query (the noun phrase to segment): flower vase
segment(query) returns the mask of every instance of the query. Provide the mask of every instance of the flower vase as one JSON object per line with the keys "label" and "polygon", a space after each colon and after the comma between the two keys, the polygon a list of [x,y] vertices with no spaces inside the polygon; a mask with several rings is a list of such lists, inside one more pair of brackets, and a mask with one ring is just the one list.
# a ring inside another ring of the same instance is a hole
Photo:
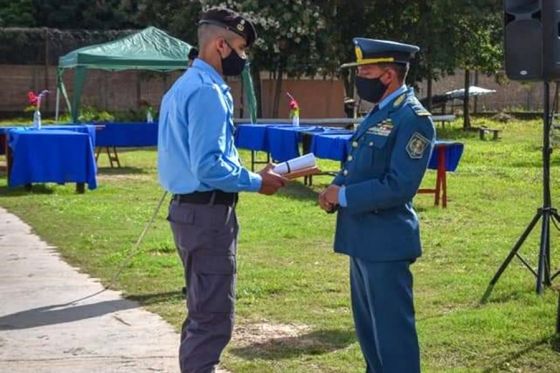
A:
{"label": "flower vase", "polygon": [[34,112],[33,119],[33,128],[36,129],[41,129],[41,114],[39,110],[35,110]]}
{"label": "flower vase", "polygon": [[299,114],[298,116],[297,114],[292,117],[292,126],[297,127],[299,127]]}

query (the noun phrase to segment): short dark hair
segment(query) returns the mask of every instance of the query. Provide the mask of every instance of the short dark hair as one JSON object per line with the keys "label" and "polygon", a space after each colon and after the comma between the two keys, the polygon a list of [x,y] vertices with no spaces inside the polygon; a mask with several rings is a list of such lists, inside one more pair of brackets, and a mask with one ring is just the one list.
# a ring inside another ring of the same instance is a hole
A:
{"label": "short dark hair", "polygon": [[379,63],[381,64],[377,64],[382,68],[388,68],[393,69],[396,73],[399,80],[404,83],[408,73],[409,69],[409,64],[399,63]]}
{"label": "short dark hair", "polygon": [[192,61],[198,57],[199,51],[197,48],[193,47],[192,46],[188,54],[188,60]]}

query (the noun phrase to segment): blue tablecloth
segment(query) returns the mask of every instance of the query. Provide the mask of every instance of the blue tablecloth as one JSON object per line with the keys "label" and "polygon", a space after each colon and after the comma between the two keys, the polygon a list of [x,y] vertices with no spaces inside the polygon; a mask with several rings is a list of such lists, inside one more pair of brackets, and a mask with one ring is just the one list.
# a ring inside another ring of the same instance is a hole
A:
{"label": "blue tablecloth", "polygon": [[[348,130],[317,126],[306,126],[294,127],[289,125],[251,124],[239,124],[236,131],[235,142],[237,147],[257,151],[264,151],[270,153],[273,160],[281,162],[300,156],[299,148],[302,132],[312,135],[310,151],[318,158],[342,161],[346,159],[349,151],[349,141],[353,132]],[[464,149],[464,144],[452,141],[437,140],[427,168],[436,169],[439,157],[438,147],[445,146],[446,166],[446,171],[455,171],[458,165]]]}
{"label": "blue tablecloth", "polygon": [[[74,124],[64,124],[60,125],[43,125],[41,129],[44,130],[66,130],[89,134],[92,142],[92,147],[96,146],[95,145],[96,137],[96,127],[92,125]],[[35,129],[31,127],[27,126],[7,126],[5,127],[0,127],[0,136],[7,134],[9,130],[16,129],[24,131],[35,131]],[[5,154],[5,151],[3,141],[0,141],[0,154]]]}
{"label": "blue tablecloth", "polygon": [[96,146],[101,147],[152,147],[157,146],[158,128],[158,123],[153,123],[138,122],[134,123],[111,123],[99,124],[103,127],[97,132]]}
{"label": "blue tablecloth", "polygon": [[75,131],[46,129],[38,130],[13,129],[8,132],[9,136],[9,146],[12,152],[13,160],[9,182],[10,187],[32,183],[54,182],[59,183],[71,182],[87,183],[89,189],[96,189],[96,167],[91,138],[86,134]]}
{"label": "blue tablecloth", "polygon": [[274,161],[283,162],[296,157],[300,156],[299,148],[299,144],[303,127],[283,126],[279,127],[271,126],[267,128],[268,144],[268,151]]}
{"label": "blue tablecloth", "polygon": [[427,168],[433,169],[437,169],[439,159],[439,155],[438,148],[444,145],[445,149],[445,170],[451,172],[455,171],[458,166],[460,160],[463,153],[464,148],[464,144],[462,143],[451,141],[437,140],[433,151]]}
{"label": "blue tablecloth", "polygon": [[237,128],[235,138],[235,142],[237,147],[255,151],[264,151],[270,153],[272,158],[276,161],[282,162],[291,159],[300,155],[299,144],[303,133],[311,135],[333,133],[331,134],[346,133],[346,131],[332,128],[316,126],[306,126],[294,127],[290,125],[283,125],[261,124],[254,125],[248,124],[240,124]]}
{"label": "blue tablecloth", "polygon": [[352,135],[351,131],[347,133],[343,132],[338,133],[327,133],[314,135],[312,139],[311,152],[318,158],[328,159],[341,161],[347,158],[349,147],[349,140]]}
{"label": "blue tablecloth", "polygon": [[[320,134],[313,136],[313,141],[311,151],[316,157],[341,161],[347,157],[350,144],[349,141],[351,134],[339,134],[331,135],[327,134]],[[445,147],[445,170],[451,172],[456,171],[464,149],[464,144],[451,141],[437,140],[428,165],[428,169],[437,169],[439,158],[439,154],[438,149],[443,146]]]}
{"label": "blue tablecloth", "polygon": [[237,126],[235,133],[235,143],[236,147],[256,151],[263,151],[268,152],[269,149],[267,133],[267,130],[270,125],[263,125],[255,124],[257,125],[247,124],[241,124]]}

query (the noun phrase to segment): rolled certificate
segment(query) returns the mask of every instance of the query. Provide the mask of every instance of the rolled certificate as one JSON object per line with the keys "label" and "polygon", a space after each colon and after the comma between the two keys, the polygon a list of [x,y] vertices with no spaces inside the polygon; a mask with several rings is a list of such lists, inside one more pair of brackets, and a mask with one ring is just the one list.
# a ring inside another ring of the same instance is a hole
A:
{"label": "rolled certificate", "polygon": [[316,161],[315,157],[313,153],[309,153],[304,155],[287,161],[279,164],[274,167],[273,171],[281,175],[292,173],[300,170],[305,169],[312,168],[316,166]]}

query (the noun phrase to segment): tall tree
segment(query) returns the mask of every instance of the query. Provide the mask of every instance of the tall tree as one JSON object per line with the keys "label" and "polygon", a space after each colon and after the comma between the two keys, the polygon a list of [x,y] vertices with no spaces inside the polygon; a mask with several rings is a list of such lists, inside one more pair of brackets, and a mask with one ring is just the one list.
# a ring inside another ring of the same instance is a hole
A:
{"label": "tall tree", "polygon": [[84,0],[32,0],[35,20],[37,25],[62,29],[95,29],[100,30],[129,28],[135,27],[134,18],[137,6],[137,1],[125,0],[98,0],[94,1]]}
{"label": "tall tree", "polygon": [[272,116],[277,116],[282,89],[282,82],[284,75],[298,77],[303,75],[312,76],[318,72],[323,64],[324,55],[320,52],[321,40],[325,37],[326,21],[322,14],[321,8],[308,0],[288,0],[284,1],[270,0],[246,0],[242,1],[200,0],[203,10],[213,6],[225,6],[242,12],[255,23],[259,34],[259,38],[252,49],[251,66],[256,72],[256,77],[260,77],[259,71],[264,70],[271,72],[276,79]]}
{"label": "tall tree", "polygon": [[501,4],[491,0],[470,0],[461,2],[457,11],[461,16],[455,19],[457,33],[455,48],[457,52],[457,65],[465,70],[465,93],[463,114],[464,118],[463,128],[467,130],[471,128],[469,99],[470,71],[478,71],[489,74],[495,73],[501,68],[503,52],[502,47],[502,18]]}
{"label": "tall tree", "polygon": [[35,26],[35,20],[33,16],[33,5],[31,0],[0,0],[0,27],[30,27]]}

